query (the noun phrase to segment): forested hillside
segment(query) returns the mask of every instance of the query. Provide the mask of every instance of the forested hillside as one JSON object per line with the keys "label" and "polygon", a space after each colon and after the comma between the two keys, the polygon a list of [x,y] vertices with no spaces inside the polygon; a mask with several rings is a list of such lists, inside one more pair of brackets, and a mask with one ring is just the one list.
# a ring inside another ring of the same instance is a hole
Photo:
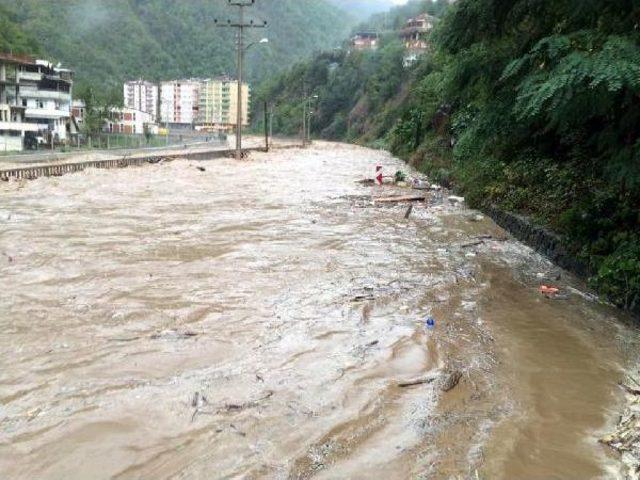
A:
{"label": "forested hillside", "polygon": [[18,24],[16,16],[3,7],[0,7],[0,51],[18,53],[37,53],[39,50],[39,46],[34,38],[23,30]]}
{"label": "forested hillside", "polygon": [[400,44],[390,36],[377,53],[325,53],[267,84],[261,95],[278,103],[276,128],[290,133],[299,129],[302,84],[309,93],[320,95],[312,130],[319,136],[386,146],[437,179],[460,190],[474,207],[493,203],[507,210],[524,214],[562,235],[567,246],[587,264],[592,285],[618,305],[638,311],[640,302],[640,6],[632,0],[459,0],[445,15],[432,39],[432,51],[413,69],[402,69]]}
{"label": "forested hillside", "polygon": [[[301,127],[303,91],[310,96],[317,95],[318,99],[312,124],[315,133],[325,138],[365,142],[384,141],[384,135],[395,125],[405,106],[405,101],[409,93],[410,79],[417,75],[416,71],[403,68],[404,47],[396,34],[390,33],[382,37],[381,48],[376,51],[359,51],[349,52],[348,43],[342,44],[343,48],[322,53],[308,61],[300,63],[288,71],[273,77],[262,83],[254,98],[259,103],[266,101],[274,105],[274,126],[277,131],[288,134],[296,134]],[[425,12],[440,17],[448,7],[448,1],[424,0],[393,9],[387,15],[374,16],[360,27],[374,27],[383,21],[401,27],[410,16]],[[255,119],[259,122],[262,117],[256,114]]]}
{"label": "forested hillside", "polygon": [[[97,86],[116,86],[124,80],[141,76],[154,80],[177,77],[206,76],[235,72],[234,30],[214,27],[213,19],[237,19],[237,8],[228,7],[226,0],[0,0],[0,42],[6,45],[8,39],[20,49],[27,52],[38,48],[30,38],[34,38],[43,53],[76,69],[79,81]],[[269,38],[270,44],[249,50],[247,58],[248,75],[252,79],[275,73],[317,50],[334,47],[348,34],[352,20],[324,0],[259,0],[255,6],[247,10],[249,19],[269,22],[268,30],[256,29],[250,32],[252,39]]]}

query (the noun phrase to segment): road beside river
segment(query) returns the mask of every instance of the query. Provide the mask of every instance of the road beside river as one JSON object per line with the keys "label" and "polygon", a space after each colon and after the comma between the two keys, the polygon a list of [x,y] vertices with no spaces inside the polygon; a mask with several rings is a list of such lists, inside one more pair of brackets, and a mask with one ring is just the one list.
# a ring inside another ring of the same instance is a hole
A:
{"label": "road beside river", "polygon": [[[370,479],[549,479],[624,478],[619,459],[596,440],[612,429],[625,401],[617,384],[636,360],[639,334],[623,314],[582,294],[582,284],[509,236],[492,222],[434,192],[405,219],[406,205],[375,206],[372,197],[408,192],[395,186],[374,187],[357,184],[380,164],[389,175],[407,165],[383,152],[340,144],[318,143],[308,149],[253,153],[250,160],[181,161],[115,170],[88,170],[75,175],[0,184],[0,469],[3,479],[265,478]],[[567,298],[547,299],[537,289],[544,281],[558,284]],[[398,382],[428,378],[434,381],[401,388]],[[435,318],[434,329],[425,328],[426,317]]]}

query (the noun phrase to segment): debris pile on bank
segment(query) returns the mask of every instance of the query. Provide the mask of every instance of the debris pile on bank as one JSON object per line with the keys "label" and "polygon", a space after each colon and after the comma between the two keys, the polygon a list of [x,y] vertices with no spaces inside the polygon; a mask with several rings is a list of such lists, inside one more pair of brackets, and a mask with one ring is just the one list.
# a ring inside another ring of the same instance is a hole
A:
{"label": "debris pile on bank", "polygon": [[630,375],[627,381],[621,383],[621,387],[626,391],[628,403],[624,412],[621,416],[615,431],[611,434],[604,437],[599,441],[609,446],[621,454],[623,463],[628,467],[627,479],[632,480],[640,480],[640,382]]}

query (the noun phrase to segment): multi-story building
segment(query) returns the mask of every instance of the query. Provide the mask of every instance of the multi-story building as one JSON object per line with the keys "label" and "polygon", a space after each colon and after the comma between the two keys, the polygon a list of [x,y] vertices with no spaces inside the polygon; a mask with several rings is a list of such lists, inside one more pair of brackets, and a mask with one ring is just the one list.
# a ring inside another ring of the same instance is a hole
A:
{"label": "multi-story building", "polygon": [[[238,93],[238,85],[236,81],[228,77],[221,77],[203,81],[200,90],[200,100],[198,120],[197,122],[200,129],[223,131],[229,131],[236,127],[238,107],[237,103]],[[250,95],[249,86],[244,82],[241,87],[242,103],[242,108],[241,112],[243,126],[249,125],[249,107]]]}
{"label": "multi-story building", "polygon": [[160,89],[160,122],[175,127],[183,127],[187,125],[194,125],[198,118],[199,104],[199,98],[201,81],[191,79],[189,80],[178,80],[162,82]]}
{"label": "multi-story building", "polygon": [[50,62],[12,54],[0,53],[0,150],[23,150],[26,138],[35,139],[38,135],[46,139],[47,143],[61,143],[67,140],[70,126],[73,74],[71,70],[55,67]]}
{"label": "multi-story building", "polygon": [[147,132],[154,134],[158,134],[158,128],[154,116],[146,112],[139,110],[125,107],[123,108],[112,108],[110,116],[106,121],[104,127],[104,131],[110,133],[115,133],[131,135],[139,135]]}
{"label": "multi-story building", "polygon": [[155,121],[158,115],[158,111],[159,89],[157,84],[140,79],[140,80],[126,82],[123,87],[124,91],[124,106],[128,108],[144,112],[152,115]]}

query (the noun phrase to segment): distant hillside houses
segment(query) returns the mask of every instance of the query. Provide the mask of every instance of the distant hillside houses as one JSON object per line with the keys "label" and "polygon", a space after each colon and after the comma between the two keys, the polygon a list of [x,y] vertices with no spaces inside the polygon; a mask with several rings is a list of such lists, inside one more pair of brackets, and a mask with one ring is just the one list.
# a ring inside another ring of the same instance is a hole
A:
{"label": "distant hillside houses", "polygon": [[400,32],[400,37],[405,45],[406,53],[404,61],[405,66],[409,66],[416,62],[419,56],[428,50],[429,46],[429,35],[435,26],[438,20],[437,18],[427,14],[422,14],[417,17],[411,18],[406,22],[405,26]]}
{"label": "distant hillside houses", "polygon": [[377,50],[379,43],[379,34],[376,32],[358,32],[352,37],[351,42],[351,46],[352,50],[358,51],[367,50]]}
{"label": "distant hillside houses", "polygon": [[[405,68],[415,63],[420,56],[429,49],[429,35],[439,20],[435,17],[425,13],[407,20],[404,27],[397,34],[404,44],[406,51],[404,62]],[[350,39],[350,51],[358,51],[375,50],[379,47],[380,37],[380,33],[375,31],[362,31],[357,33]]]}

